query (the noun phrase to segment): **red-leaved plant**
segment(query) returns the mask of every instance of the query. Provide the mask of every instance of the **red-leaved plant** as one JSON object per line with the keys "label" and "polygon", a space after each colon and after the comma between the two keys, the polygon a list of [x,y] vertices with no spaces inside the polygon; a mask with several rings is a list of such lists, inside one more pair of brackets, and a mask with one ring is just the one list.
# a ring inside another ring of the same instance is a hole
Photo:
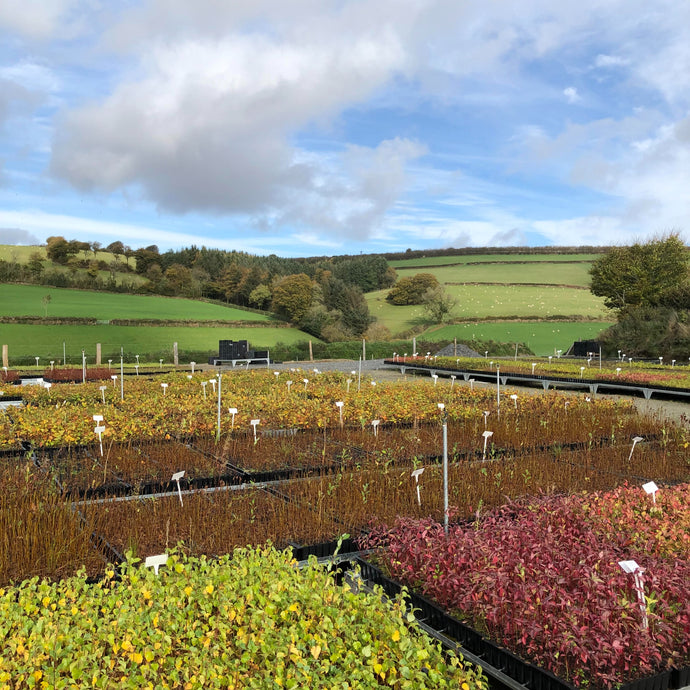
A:
{"label": "red-leaved plant", "polygon": [[[374,528],[363,547],[378,549],[380,561],[392,577],[420,591],[515,653],[578,686],[588,682],[604,689],[675,666],[686,666],[690,660],[690,562],[669,556],[667,549],[644,550],[645,540],[613,540],[598,520],[594,530],[580,497],[559,496],[520,501],[486,513],[473,524],[451,526],[446,537],[443,526],[430,520],[399,519],[392,529]],[[641,613],[631,577],[623,572],[617,562],[634,558],[644,569],[649,627],[643,629]]]}

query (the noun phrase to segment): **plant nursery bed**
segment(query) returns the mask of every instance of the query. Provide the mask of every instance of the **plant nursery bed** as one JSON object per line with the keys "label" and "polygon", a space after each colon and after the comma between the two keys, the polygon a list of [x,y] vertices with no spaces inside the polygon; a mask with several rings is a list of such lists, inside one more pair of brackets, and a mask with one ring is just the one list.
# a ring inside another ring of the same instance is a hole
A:
{"label": "plant nursery bed", "polygon": [[[576,690],[576,686],[559,678],[549,671],[523,660],[505,648],[493,642],[484,635],[448,613],[428,598],[413,591],[386,576],[379,568],[365,559],[355,558],[352,562],[354,566],[359,568],[361,575],[368,583],[380,586],[388,597],[395,598],[405,591],[408,604],[419,621],[424,623],[434,630],[456,641],[466,650],[470,652],[530,690]],[[682,688],[687,682],[690,672],[690,667],[681,669],[671,669],[617,686],[617,690],[672,690]],[[601,686],[587,685],[594,690]]]}
{"label": "plant nursery bed", "polygon": [[234,490],[229,489],[183,495],[183,504],[178,496],[156,497],[127,500],[116,500],[91,506],[92,511],[105,525],[101,534],[115,549],[123,553],[130,549],[140,556],[161,553],[182,541],[188,553],[214,556],[229,553],[236,547],[263,543],[269,540],[278,547],[286,547],[290,543],[312,544],[330,540],[341,534],[342,529],[325,515],[316,513],[307,507],[291,504],[259,489]]}
{"label": "plant nursery bed", "polygon": [[612,491],[525,499],[488,511],[471,524],[450,525],[447,535],[441,525],[430,520],[398,519],[393,527],[376,527],[359,543],[363,548],[376,549],[376,560],[390,577],[425,595],[496,645],[534,666],[545,668],[564,682],[564,687],[627,688],[679,687],[690,664],[690,484],[659,488],[652,499],[640,486],[621,486]]}

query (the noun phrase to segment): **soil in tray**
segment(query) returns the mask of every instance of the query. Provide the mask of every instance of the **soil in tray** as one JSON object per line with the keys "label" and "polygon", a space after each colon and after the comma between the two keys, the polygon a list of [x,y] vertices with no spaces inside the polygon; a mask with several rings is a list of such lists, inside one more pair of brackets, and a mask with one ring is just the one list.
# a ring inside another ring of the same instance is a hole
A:
{"label": "soil in tray", "polygon": [[[690,480],[690,470],[682,460],[658,448],[648,448],[645,453],[628,460],[629,448],[619,447],[563,452],[556,456],[552,453],[534,453],[493,459],[489,454],[486,461],[465,462],[449,465],[449,503],[453,515],[465,518],[484,508],[503,504],[507,499],[543,493],[572,492],[613,488],[625,482],[642,485],[652,475],[656,482]],[[411,471],[414,467],[352,471],[285,484],[279,490],[296,501],[343,523],[349,533],[356,534],[373,522],[392,524],[396,516],[427,517],[443,521],[443,492],[442,469],[440,465],[427,465],[419,479],[419,498]]]}
{"label": "soil in tray", "polygon": [[105,524],[103,535],[115,548],[122,552],[131,549],[140,557],[163,552],[179,542],[184,542],[184,548],[193,554],[219,555],[230,552],[236,547],[263,543],[270,539],[277,547],[285,547],[290,542],[309,544],[332,540],[344,531],[322,514],[289,503],[258,489],[249,489],[241,492],[229,490],[183,494],[184,506],[176,496],[108,502],[91,506]]}
{"label": "soil in tray", "polygon": [[45,472],[29,464],[4,462],[0,474],[3,490],[0,494],[0,586],[35,576],[57,579],[74,574],[83,566],[89,576],[102,572],[104,561],[90,542],[90,534],[99,527],[93,516],[88,511],[83,513],[84,521],[70,508]]}

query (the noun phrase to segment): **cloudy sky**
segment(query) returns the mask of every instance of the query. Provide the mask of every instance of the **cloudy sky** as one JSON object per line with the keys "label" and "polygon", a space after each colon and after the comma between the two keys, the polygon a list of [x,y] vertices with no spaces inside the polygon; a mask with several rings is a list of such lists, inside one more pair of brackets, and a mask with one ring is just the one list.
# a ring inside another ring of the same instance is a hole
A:
{"label": "cloudy sky", "polygon": [[674,229],[690,237],[690,3],[686,0],[490,0],[20,0],[0,2],[0,243],[28,244],[56,235],[107,244],[118,239],[135,248],[157,243],[161,250],[193,244],[291,256],[387,251],[454,246],[621,244]]}

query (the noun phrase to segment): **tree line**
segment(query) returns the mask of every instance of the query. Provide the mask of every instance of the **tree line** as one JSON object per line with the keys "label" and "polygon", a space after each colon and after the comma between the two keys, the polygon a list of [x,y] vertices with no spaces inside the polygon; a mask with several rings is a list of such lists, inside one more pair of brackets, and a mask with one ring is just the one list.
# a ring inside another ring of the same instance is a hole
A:
{"label": "tree line", "polygon": [[[329,341],[361,337],[374,322],[363,293],[392,286],[397,278],[395,272],[381,255],[295,258],[285,258],[275,255],[259,256],[240,251],[228,251],[195,246],[161,252],[155,244],[133,249],[119,240],[104,246],[99,242],[68,240],[61,236],[51,236],[46,242],[47,263],[41,253],[35,251],[27,265],[0,260],[0,282],[28,282],[48,285],[220,300],[241,307],[270,310],[308,332]],[[65,267],[68,271],[56,269],[54,265]]]}

